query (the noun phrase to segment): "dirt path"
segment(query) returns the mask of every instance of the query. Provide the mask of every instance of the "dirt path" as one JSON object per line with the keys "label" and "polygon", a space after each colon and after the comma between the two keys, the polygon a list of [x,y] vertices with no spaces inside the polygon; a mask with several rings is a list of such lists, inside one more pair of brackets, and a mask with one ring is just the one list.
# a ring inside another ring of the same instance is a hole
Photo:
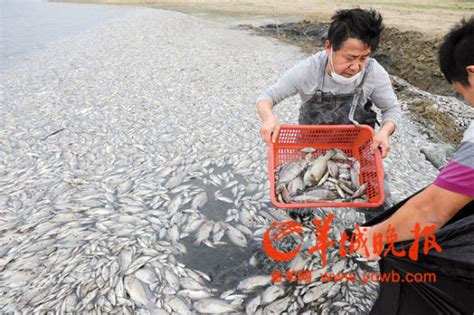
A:
{"label": "dirt path", "polygon": [[199,0],[195,1],[183,0],[164,1],[159,0],[73,0],[70,2],[86,2],[116,4],[130,4],[143,5],[175,10],[215,19],[239,19],[260,16],[273,18],[296,17],[327,22],[336,10],[358,6],[365,8],[373,8],[379,10],[383,15],[386,25],[398,28],[403,31],[419,31],[431,36],[442,36],[456,23],[464,17],[474,14],[474,1],[436,0],[425,1],[415,0],[410,1],[404,0],[397,1],[389,0],[367,1],[346,0],[340,1],[308,0],[279,1],[275,0],[259,0],[255,1],[241,0],[237,1],[227,0],[214,1],[210,0]]}

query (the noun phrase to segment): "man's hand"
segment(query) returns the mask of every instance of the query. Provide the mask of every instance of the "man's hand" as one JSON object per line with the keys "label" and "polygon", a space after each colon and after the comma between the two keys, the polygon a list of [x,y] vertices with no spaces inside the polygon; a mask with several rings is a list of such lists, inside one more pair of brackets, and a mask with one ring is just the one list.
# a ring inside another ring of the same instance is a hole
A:
{"label": "man's hand", "polygon": [[377,152],[375,151],[379,149],[380,149],[382,153],[382,157],[385,158],[390,150],[389,137],[393,132],[395,129],[395,123],[389,120],[384,122],[379,131],[374,137],[373,139],[373,143],[371,148],[373,153]]}
{"label": "man's hand", "polygon": [[382,157],[385,158],[390,150],[389,136],[386,132],[382,131],[379,131],[373,138],[373,143],[371,148],[373,153],[375,153],[377,149],[381,149]]}
{"label": "man's hand", "polygon": [[272,102],[264,99],[262,99],[256,104],[257,110],[262,120],[262,126],[260,130],[260,134],[263,140],[269,145],[273,142],[276,142],[279,130],[280,130],[280,126],[275,116],[272,111],[273,106]]}
{"label": "man's hand", "polygon": [[269,145],[270,145],[272,141],[273,143],[276,141],[280,127],[280,126],[275,117],[272,114],[272,116],[263,121],[263,122],[262,126],[260,130],[260,134],[263,140]]}

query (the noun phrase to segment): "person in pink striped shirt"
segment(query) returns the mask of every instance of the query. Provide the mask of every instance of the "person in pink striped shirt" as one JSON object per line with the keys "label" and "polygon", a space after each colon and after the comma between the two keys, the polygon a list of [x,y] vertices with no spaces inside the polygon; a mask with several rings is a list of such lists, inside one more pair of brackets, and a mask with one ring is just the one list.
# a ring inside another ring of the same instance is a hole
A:
{"label": "person in pink striped shirt", "polygon": [[[442,227],[460,210],[474,199],[474,120],[470,124],[464,135],[463,139],[452,160],[443,169],[434,182],[421,192],[410,199],[390,217],[384,221],[371,227],[363,228],[364,237],[367,241],[367,247],[370,252],[368,256],[363,247],[358,250],[359,254],[371,260],[376,260],[381,257],[373,253],[372,239],[374,234],[378,235],[382,234],[385,241],[387,228],[390,224],[398,235],[397,241],[410,240],[414,238],[412,231],[416,223],[420,224],[421,228],[434,225],[438,230]],[[448,82],[452,84],[453,88],[468,103],[474,107],[474,15],[467,21],[463,20],[447,34],[439,49],[439,61],[441,70]]]}

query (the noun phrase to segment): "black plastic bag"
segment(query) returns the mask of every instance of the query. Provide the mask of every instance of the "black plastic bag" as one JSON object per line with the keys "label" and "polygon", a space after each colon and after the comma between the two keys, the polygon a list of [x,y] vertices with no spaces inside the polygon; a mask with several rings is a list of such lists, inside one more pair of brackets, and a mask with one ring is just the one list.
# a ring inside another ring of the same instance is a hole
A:
{"label": "black plastic bag", "polygon": [[[436,242],[443,250],[439,253],[433,249],[426,255],[422,253],[424,238],[420,239],[418,260],[414,261],[407,257],[396,257],[391,252],[381,258],[379,265],[381,274],[396,273],[400,275],[400,281],[394,281],[380,282],[380,288],[379,295],[370,313],[371,315],[408,314],[474,314],[474,200],[460,210],[449,222],[435,233]],[[383,221],[396,212],[411,196],[364,224],[364,226],[371,226]],[[408,282],[403,280],[408,273],[415,274],[425,274],[430,273],[436,276],[435,281]],[[407,251],[414,241],[403,241],[395,244],[395,250],[399,251],[403,249]]]}

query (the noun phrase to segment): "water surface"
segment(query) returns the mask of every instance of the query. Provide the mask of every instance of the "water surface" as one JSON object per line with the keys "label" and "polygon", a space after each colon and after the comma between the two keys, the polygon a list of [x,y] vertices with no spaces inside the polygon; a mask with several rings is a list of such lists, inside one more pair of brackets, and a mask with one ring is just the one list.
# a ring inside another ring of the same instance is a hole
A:
{"label": "water surface", "polygon": [[29,53],[46,47],[51,43],[86,30],[94,26],[98,25],[106,20],[133,10],[133,7],[123,6],[80,4],[50,2],[43,0],[1,0],[0,3],[0,56],[1,60],[0,67],[0,72],[12,66],[19,61],[28,57]]}

